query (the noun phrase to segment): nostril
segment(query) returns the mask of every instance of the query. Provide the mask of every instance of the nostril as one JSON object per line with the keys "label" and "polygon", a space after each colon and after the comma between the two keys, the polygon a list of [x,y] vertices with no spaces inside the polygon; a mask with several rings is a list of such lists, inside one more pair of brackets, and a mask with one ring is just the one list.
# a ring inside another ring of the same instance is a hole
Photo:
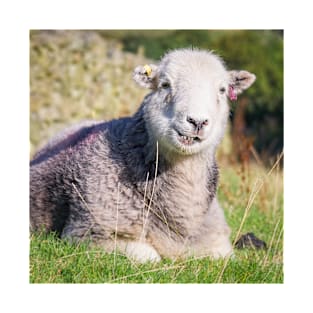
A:
{"label": "nostril", "polygon": [[206,119],[201,123],[205,126],[207,126],[209,122],[208,119]]}
{"label": "nostril", "polygon": [[209,124],[209,120],[207,119],[202,120],[201,118],[201,120],[197,120],[189,116],[186,117],[188,118],[186,118],[189,123],[193,125],[196,129],[200,130],[201,129],[205,126],[207,126]]}
{"label": "nostril", "polygon": [[197,126],[197,122],[192,118],[188,116],[187,117],[187,121],[195,126]]}

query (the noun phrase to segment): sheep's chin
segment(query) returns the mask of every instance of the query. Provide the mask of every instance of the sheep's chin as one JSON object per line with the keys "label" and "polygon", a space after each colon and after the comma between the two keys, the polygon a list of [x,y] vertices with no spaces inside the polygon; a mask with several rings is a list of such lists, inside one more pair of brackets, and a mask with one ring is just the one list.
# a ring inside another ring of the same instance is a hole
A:
{"label": "sheep's chin", "polygon": [[203,150],[204,148],[203,142],[195,142],[191,144],[186,144],[179,141],[175,144],[175,149],[179,154],[186,155],[191,155],[196,154]]}

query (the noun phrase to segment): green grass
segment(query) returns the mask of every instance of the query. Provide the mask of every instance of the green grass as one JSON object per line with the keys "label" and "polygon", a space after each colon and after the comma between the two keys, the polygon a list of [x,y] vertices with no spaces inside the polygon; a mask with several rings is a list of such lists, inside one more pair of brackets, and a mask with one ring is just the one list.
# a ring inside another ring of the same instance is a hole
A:
{"label": "green grass", "polygon": [[74,246],[51,235],[33,235],[31,239],[30,260],[30,283],[37,283],[218,283],[283,283],[283,269],[281,261],[274,261],[280,252],[275,249],[268,251],[256,251],[250,250],[236,251],[236,258],[229,260],[212,260],[208,258],[198,259],[191,259],[179,261],[163,260],[157,264],[134,264],[125,257],[120,255],[106,254],[95,248],[91,249],[84,245]]}
{"label": "green grass", "polygon": [[224,270],[225,260],[214,261],[208,258],[198,259],[191,259],[180,261],[163,260],[157,264],[134,264],[125,257],[118,255],[114,259],[114,255],[105,254],[100,249],[90,249],[83,245],[75,246],[60,240],[51,234],[46,236],[40,235],[32,236],[31,243],[31,254],[30,283],[37,283],[214,283],[218,282],[225,283],[283,283],[283,271],[281,262],[275,262],[275,251],[271,250],[267,259],[268,251],[237,251],[235,260],[230,260]]}
{"label": "green grass", "polygon": [[[122,255],[107,254],[98,248],[91,248],[84,244],[75,245],[59,239],[53,234],[32,234],[30,240],[30,283],[37,283],[283,283],[283,211],[282,172],[277,169],[267,177],[264,169],[255,166],[249,169],[250,174],[240,175],[235,174],[240,170],[235,166],[231,166],[222,171],[219,193],[220,202],[225,209],[226,217],[233,231],[232,241],[240,234],[252,231],[258,237],[267,243],[268,250],[256,250],[250,249],[236,250],[234,259],[218,260],[213,260],[209,258],[180,260],[174,261],[164,259],[159,263],[135,264]],[[253,179],[262,187],[256,191],[248,189]],[[255,195],[252,205],[245,203]]]}

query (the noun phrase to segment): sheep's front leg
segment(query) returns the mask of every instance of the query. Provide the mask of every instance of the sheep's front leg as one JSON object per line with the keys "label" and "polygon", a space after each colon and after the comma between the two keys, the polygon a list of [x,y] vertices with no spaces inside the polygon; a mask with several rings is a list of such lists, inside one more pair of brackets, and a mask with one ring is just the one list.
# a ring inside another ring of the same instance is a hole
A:
{"label": "sheep's front leg", "polygon": [[124,247],[122,252],[130,259],[135,261],[139,263],[152,262],[158,262],[162,259],[158,253],[150,244],[141,242],[127,242]]}
{"label": "sheep's front leg", "polygon": [[211,205],[207,218],[206,224],[207,230],[206,236],[208,251],[210,255],[214,258],[223,258],[228,257],[233,255],[233,249],[232,245],[230,241],[230,235],[231,231],[226,221],[223,210],[219,204],[216,198],[214,198]]}
{"label": "sheep's front leg", "polygon": [[127,241],[119,238],[113,239],[111,238],[109,233],[104,232],[100,234],[99,232],[97,238],[89,234],[91,226],[68,223],[64,228],[62,235],[62,238],[65,238],[73,242],[78,242],[83,239],[91,240],[91,245],[97,246],[103,248],[105,252],[109,253],[113,253],[116,251],[126,256],[130,259],[134,261],[139,263],[152,262],[158,262],[162,259],[159,254],[153,246],[148,243],[144,242],[136,241]]}
{"label": "sheep's front leg", "polygon": [[210,256],[215,259],[220,258],[225,258],[233,255],[233,250],[232,245],[230,241],[230,229],[225,219],[223,211],[215,197],[212,202],[207,216],[199,235],[193,239],[193,243],[191,245],[189,254],[195,256]]}

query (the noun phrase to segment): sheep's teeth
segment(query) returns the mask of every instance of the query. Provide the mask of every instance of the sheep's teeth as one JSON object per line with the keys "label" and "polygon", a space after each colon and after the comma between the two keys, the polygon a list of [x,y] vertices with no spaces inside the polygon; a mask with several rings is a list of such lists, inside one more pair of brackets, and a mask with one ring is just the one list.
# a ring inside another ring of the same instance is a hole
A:
{"label": "sheep's teeth", "polygon": [[195,139],[194,137],[190,137],[185,135],[181,135],[180,133],[181,142],[186,145],[192,145],[190,144],[194,143]]}

